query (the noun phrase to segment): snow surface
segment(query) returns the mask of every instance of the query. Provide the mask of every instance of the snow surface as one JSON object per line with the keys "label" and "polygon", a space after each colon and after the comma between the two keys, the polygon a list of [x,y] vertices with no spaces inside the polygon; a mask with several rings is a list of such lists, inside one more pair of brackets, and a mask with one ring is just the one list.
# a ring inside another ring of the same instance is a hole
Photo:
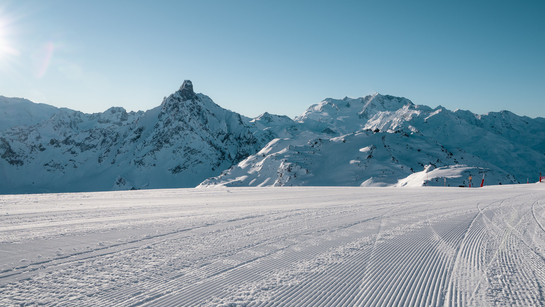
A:
{"label": "snow surface", "polygon": [[390,188],[318,187],[185,189],[35,195],[0,195],[0,306],[7,306],[392,306],[540,306],[545,304],[545,194],[545,183],[476,188],[411,187],[402,189]]}

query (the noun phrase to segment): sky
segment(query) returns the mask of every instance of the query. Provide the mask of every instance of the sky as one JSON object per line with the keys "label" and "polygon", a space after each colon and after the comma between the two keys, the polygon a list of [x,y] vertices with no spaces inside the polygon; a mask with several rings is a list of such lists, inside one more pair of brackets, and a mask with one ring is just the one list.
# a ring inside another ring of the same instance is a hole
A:
{"label": "sky", "polygon": [[192,80],[195,91],[209,96],[222,107],[253,118],[264,112],[294,117],[301,114],[311,105],[328,98],[361,97],[375,92],[408,98],[416,104],[467,110],[480,114],[504,110],[532,117],[545,117],[545,1],[363,1],[271,1],[219,0],[215,1],[63,0],[0,0],[0,96],[26,98],[36,102],[92,113],[101,112],[113,106],[121,106],[128,110],[148,110],[161,104],[163,98],[178,90],[185,79]]}

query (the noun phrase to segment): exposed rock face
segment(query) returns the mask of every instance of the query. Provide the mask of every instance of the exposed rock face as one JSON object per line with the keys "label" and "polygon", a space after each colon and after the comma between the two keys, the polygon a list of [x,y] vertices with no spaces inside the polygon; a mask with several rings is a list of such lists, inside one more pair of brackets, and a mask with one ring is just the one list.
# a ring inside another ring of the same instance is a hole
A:
{"label": "exposed rock face", "polygon": [[191,81],[189,80],[185,80],[180,88],[180,96],[181,96],[183,100],[192,100],[196,95],[193,89],[193,86]]}

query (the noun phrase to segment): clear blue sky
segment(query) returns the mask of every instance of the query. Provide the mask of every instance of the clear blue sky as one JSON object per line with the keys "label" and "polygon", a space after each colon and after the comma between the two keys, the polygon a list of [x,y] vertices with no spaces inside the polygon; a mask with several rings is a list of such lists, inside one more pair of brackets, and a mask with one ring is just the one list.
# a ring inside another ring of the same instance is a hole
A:
{"label": "clear blue sky", "polygon": [[293,117],[304,112],[307,107],[326,98],[361,97],[375,92],[405,97],[416,103],[434,107],[441,105],[449,109],[466,109],[481,114],[491,111],[509,110],[521,115],[545,117],[545,1],[236,1],[204,1],[39,0],[0,0],[0,95],[27,98],[31,100],[90,113],[103,111],[112,106],[121,106],[129,110],[147,110],[159,105],[164,97],[176,91],[186,78],[192,80],[196,91],[206,94],[222,107],[253,117],[266,111]]}

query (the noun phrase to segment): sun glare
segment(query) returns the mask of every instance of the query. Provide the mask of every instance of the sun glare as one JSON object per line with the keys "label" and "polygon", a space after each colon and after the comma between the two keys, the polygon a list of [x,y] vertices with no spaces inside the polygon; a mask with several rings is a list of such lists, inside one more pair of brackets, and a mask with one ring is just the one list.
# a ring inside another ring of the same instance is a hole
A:
{"label": "sun glare", "polygon": [[5,32],[5,28],[2,19],[0,19],[0,59],[5,52],[4,50],[6,49],[7,44],[5,36],[6,36]]}
{"label": "sun glare", "polygon": [[8,38],[9,38],[8,21],[2,16],[0,16],[0,63],[6,62],[10,56],[19,56],[19,51],[11,45],[11,43]]}

